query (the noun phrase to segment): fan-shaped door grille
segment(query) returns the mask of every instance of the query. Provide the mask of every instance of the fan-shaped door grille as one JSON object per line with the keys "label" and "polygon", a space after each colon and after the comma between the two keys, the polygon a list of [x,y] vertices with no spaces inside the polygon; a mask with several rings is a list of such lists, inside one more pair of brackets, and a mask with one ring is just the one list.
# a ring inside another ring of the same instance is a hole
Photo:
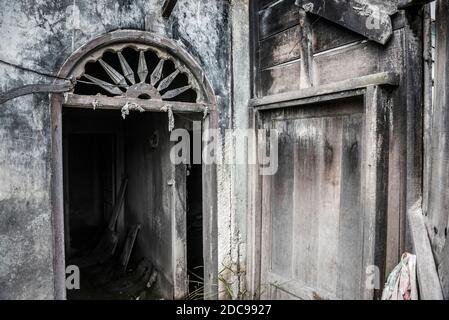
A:
{"label": "fan-shaped door grille", "polygon": [[191,75],[185,70],[171,57],[160,57],[155,51],[129,47],[125,47],[115,51],[105,51],[99,59],[86,63],[82,75],[78,77],[78,81],[74,91],[75,94],[88,95],[124,96],[134,98],[170,101],[191,102],[196,102],[197,96]]}

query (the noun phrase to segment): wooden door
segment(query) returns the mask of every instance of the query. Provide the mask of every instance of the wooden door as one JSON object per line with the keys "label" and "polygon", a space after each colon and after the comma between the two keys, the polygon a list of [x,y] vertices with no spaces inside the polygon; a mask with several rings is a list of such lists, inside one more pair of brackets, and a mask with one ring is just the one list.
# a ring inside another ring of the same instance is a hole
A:
{"label": "wooden door", "polygon": [[[378,270],[377,279],[384,268],[384,251],[385,179],[383,167],[386,162],[385,153],[388,138],[383,126],[385,119],[380,90],[371,88],[362,94],[344,99],[311,104],[291,103],[289,108],[273,105],[271,109],[258,112],[259,128],[274,129],[278,132],[278,171],[273,175],[266,175],[261,178],[261,279],[260,288],[262,298],[277,299],[355,299],[372,298],[375,287],[366,286],[371,270]],[[378,268],[371,269],[372,264]]]}
{"label": "wooden door", "polygon": [[[127,117],[126,156],[126,165],[129,182],[126,206],[128,217],[135,223],[139,223],[143,226],[139,232],[137,250],[142,256],[149,258],[158,271],[158,281],[160,293],[166,299],[180,299],[185,297],[187,293],[186,227],[186,164],[175,165],[171,160],[170,155],[171,150],[175,143],[169,139],[171,134],[168,128],[168,118],[167,113],[155,113],[134,113]],[[179,126],[179,121],[174,123]]]}

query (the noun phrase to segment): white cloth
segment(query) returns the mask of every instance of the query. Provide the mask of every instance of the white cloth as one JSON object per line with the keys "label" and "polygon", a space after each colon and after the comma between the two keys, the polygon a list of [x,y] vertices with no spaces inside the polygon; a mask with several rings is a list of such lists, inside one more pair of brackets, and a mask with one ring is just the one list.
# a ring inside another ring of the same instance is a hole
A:
{"label": "white cloth", "polygon": [[384,288],[382,296],[382,300],[418,300],[418,294],[416,280],[416,256],[408,253],[404,253],[401,258],[401,262],[395,267],[388,277],[387,281]]}

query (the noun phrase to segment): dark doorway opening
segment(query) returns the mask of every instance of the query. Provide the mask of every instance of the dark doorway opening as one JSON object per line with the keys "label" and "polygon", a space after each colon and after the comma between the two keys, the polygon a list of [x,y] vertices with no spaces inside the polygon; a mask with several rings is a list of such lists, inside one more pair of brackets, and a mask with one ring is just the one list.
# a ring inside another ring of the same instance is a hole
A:
{"label": "dark doorway opening", "polygon": [[187,168],[185,177],[176,177],[176,186],[184,186],[185,193],[172,198],[174,194],[169,183],[173,170],[169,155],[172,144],[167,124],[168,118],[166,113],[131,113],[124,121],[118,111],[63,108],[64,196],[66,264],[79,266],[81,274],[80,290],[67,290],[67,299],[153,299],[174,297],[174,264],[177,259],[173,255],[174,231],[172,205],[173,201],[180,201],[185,209],[187,266],[186,282],[189,278],[188,298],[201,299],[203,286],[202,217],[202,165],[192,165]]}
{"label": "dark doorway opening", "polygon": [[[202,191],[202,164],[194,164],[193,157],[193,152],[191,152],[190,164],[187,170],[187,197],[188,201],[187,216],[187,263],[189,282],[189,298],[194,300],[203,299],[204,297],[204,270],[203,247],[203,232]],[[193,141],[191,138],[191,143],[190,150],[194,150],[193,145]],[[194,137],[192,131],[190,133],[190,137]]]}

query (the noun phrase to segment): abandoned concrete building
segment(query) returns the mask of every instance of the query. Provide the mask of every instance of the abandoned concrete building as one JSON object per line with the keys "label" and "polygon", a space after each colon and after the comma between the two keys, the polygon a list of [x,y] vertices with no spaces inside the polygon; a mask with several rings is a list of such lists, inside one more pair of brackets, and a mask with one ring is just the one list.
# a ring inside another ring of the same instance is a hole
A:
{"label": "abandoned concrete building", "polygon": [[[0,299],[379,299],[391,296],[416,299],[449,299],[449,242],[447,236],[449,209],[449,3],[444,0],[114,0],[21,0],[0,2]],[[388,282],[408,267],[410,293],[388,291]],[[188,133],[190,153],[182,149],[183,163],[172,162],[174,146],[183,139],[171,137],[181,129]],[[273,163],[261,162],[259,158],[276,153],[276,170],[268,174],[262,170]],[[203,148],[212,143],[214,161],[204,161]]]}

